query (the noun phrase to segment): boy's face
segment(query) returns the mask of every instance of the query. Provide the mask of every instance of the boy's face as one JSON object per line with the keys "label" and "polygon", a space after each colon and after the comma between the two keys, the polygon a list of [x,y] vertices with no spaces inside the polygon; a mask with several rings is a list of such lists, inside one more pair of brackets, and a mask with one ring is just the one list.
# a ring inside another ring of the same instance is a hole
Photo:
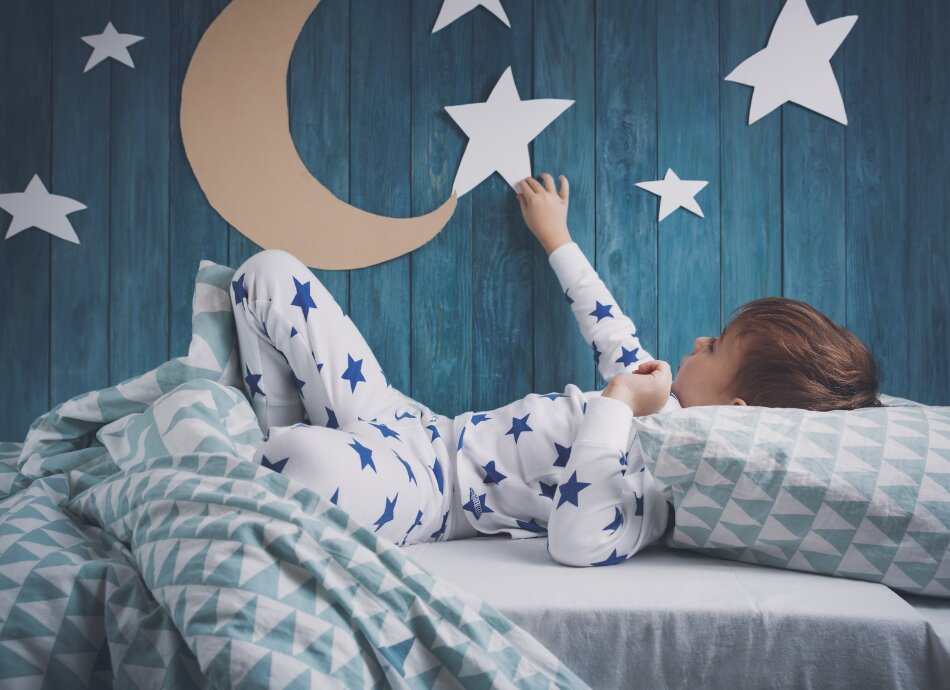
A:
{"label": "boy's face", "polygon": [[683,357],[676,372],[671,389],[683,407],[720,404],[747,404],[742,399],[731,395],[731,387],[739,367],[741,354],[738,341],[729,331],[727,326],[720,337],[716,338],[706,336],[695,338],[693,353]]}

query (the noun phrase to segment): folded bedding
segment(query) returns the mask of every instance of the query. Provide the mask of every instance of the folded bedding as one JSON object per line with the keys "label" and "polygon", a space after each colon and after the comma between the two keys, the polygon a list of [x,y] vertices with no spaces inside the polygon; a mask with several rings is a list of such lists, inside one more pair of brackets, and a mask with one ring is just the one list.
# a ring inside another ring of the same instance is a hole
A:
{"label": "folded bedding", "polygon": [[383,541],[329,500],[253,462],[253,451],[263,435],[240,385],[228,286],[234,270],[203,261],[196,279],[190,353],[112,387],[76,396],[37,418],[23,443],[0,443],[0,686],[33,687],[389,687],[583,688],[588,687],[544,646],[484,601],[428,573],[394,545]]}

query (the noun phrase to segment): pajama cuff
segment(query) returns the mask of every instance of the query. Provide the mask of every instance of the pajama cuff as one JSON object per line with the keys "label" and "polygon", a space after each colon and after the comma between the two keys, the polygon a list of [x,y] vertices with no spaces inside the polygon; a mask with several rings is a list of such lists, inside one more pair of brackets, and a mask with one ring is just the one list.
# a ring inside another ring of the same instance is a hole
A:
{"label": "pajama cuff", "polygon": [[576,242],[571,241],[557,248],[549,255],[548,260],[560,283],[562,290],[566,290],[580,278],[585,272],[595,270]]}
{"label": "pajama cuff", "polygon": [[629,406],[617,399],[601,396],[592,398],[587,401],[587,407],[578,432],[575,442],[584,441],[618,448],[622,450],[626,450],[633,416],[632,410]]}

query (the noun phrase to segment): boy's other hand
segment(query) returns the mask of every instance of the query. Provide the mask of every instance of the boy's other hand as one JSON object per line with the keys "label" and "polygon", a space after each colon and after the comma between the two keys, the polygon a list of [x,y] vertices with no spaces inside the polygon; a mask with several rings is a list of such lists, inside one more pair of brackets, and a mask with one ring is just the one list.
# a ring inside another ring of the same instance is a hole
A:
{"label": "boy's other hand", "polygon": [[567,215],[569,199],[569,182],[563,174],[558,177],[561,183],[560,191],[556,190],[553,176],[544,172],[541,176],[544,182],[544,187],[532,177],[526,178],[520,182],[521,191],[517,195],[524,219],[528,227],[549,255],[558,247],[572,241],[567,225]]}
{"label": "boy's other hand", "polygon": [[635,416],[642,416],[657,413],[669,402],[672,380],[671,368],[667,362],[654,359],[640,364],[633,373],[619,374],[611,379],[602,393],[602,396],[615,398],[627,404]]}

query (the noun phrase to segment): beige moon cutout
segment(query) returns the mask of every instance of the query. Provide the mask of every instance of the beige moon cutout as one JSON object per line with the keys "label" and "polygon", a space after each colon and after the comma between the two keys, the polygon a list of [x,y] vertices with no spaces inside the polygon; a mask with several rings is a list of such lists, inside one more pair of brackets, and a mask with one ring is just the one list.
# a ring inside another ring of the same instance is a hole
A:
{"label": "beige moon cutout", "polygon": [[232,0],[206,30],[194,52],[182,85],[180,120],[184,150],[200,186],[213,208],[242,234],[264,248],[279,248],[294,254],[309,267],[325,269],[350,269],[373,265],[405,254],[428,242],[444,227],[454,212],[457,200],[454,192],[440,207],[425,215],[411,218],[394,218],[365,212],[338,199],[307,170],[291,138],[285,82],[293,48],[305,23],[321,0]]}

